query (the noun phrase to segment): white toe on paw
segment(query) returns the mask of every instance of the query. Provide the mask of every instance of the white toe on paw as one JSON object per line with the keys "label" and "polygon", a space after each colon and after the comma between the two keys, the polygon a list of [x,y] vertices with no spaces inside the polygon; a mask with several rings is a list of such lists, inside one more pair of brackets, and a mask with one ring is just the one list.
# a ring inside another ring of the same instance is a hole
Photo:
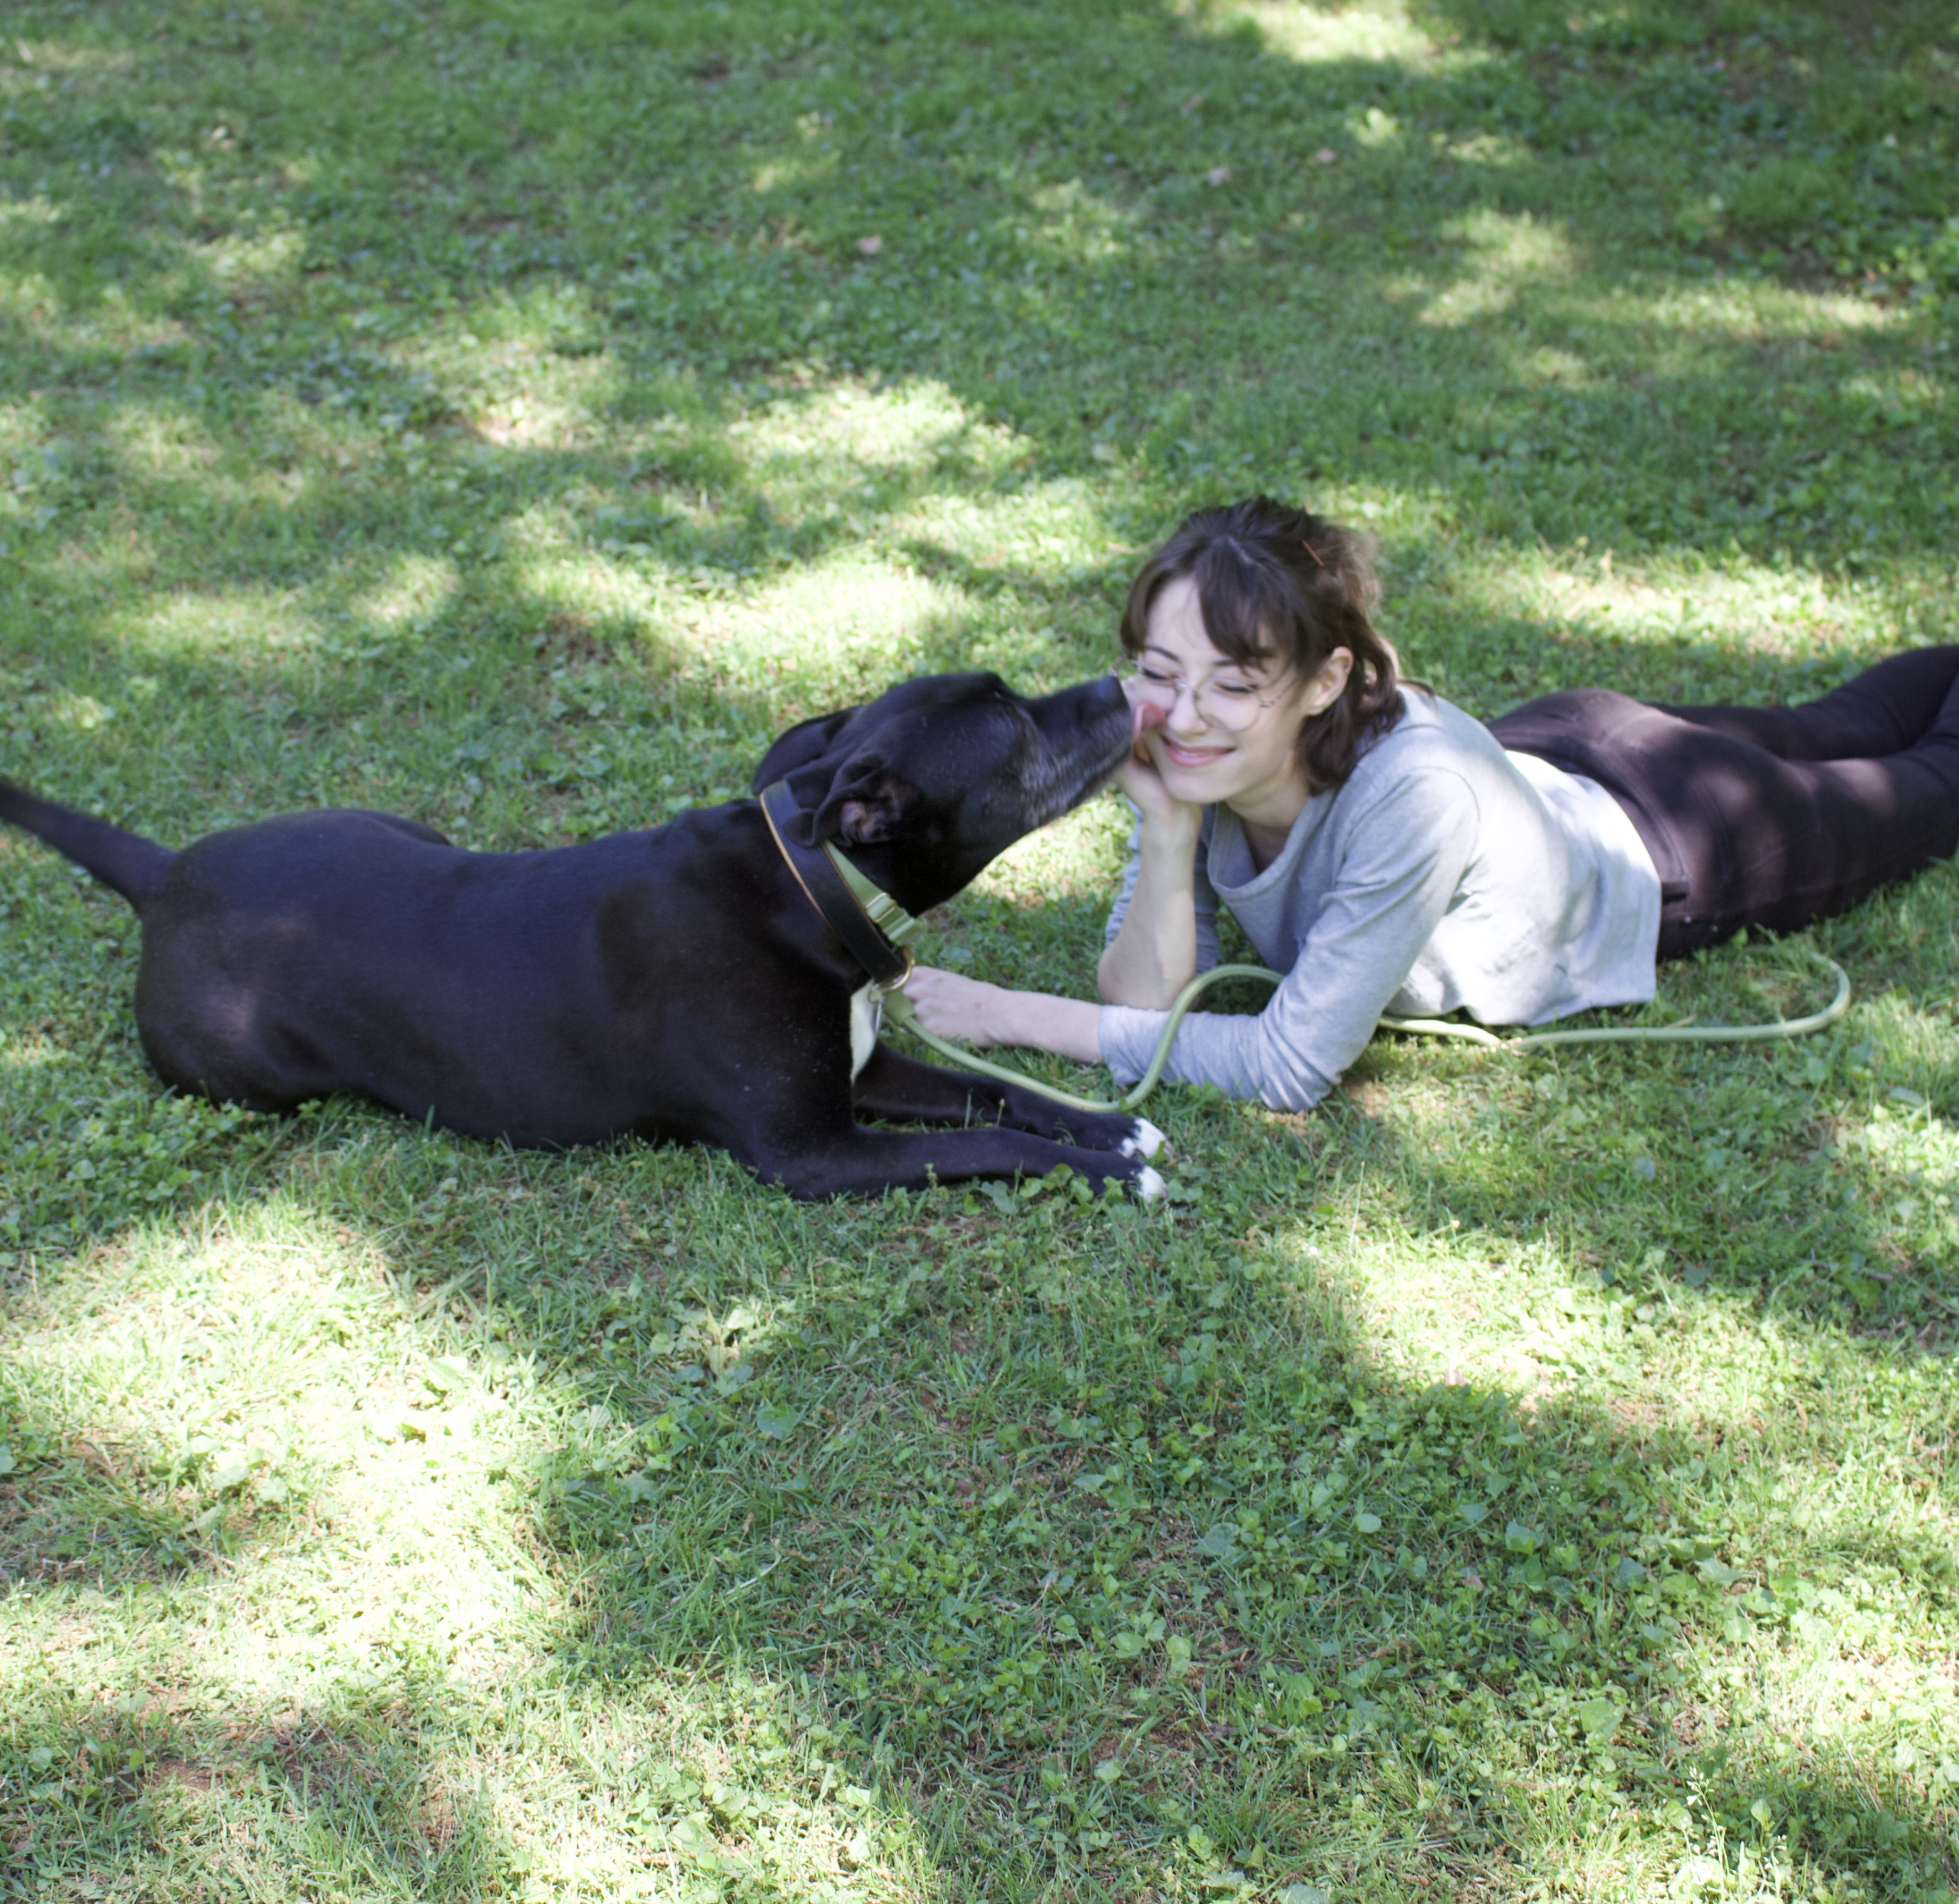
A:
{"label": "white toe on paw", "polygon": [[1163,1176],[1152,1168],[1145,1165],[1134,1181],[1134,1189],[1139,1199],[1147,1204],[1162,1200],[1167,1192],[1167,1184]]}
{"label": "white toe on paw", "polygon": [[1134,1120],[1132,1134],[1123,1141],[1119,1147],[1121,1154],[1131,1157],[1139,1155],[1145,1158],[1154,1157],[1166,1141],[1164,1133],[1146,1119],[1139,1118]]}

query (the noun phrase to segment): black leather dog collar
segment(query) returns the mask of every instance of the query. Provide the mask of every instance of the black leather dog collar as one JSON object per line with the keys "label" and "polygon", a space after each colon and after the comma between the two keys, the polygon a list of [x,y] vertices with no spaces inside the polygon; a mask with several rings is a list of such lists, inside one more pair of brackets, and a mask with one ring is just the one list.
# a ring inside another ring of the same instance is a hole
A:
{"label": "black leather dog collar", "polygon": [[759,795],[764,814],[778,849],[814,909],[881,990],[889,991],[902,984],[912,970],[913,955],[896,942],[916,929],[918,922],[874,885],[829,842],[819,849],[803,846],[789,836],[788,823],[802,813],[786,781],[779,779]]}

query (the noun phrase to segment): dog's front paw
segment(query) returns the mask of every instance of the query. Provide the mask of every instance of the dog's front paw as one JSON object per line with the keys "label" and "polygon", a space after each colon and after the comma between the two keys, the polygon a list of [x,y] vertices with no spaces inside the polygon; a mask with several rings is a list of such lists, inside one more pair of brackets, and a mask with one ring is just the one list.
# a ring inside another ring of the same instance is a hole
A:
{"label": "dog's front paw", "polygon": [[1147,1204],[1162,1201],[1167,1192],[1167,1185],[1165,1179],[1151,1167],[1144,1165],[1131,1182],[1132,1191],[1139,1201]]}
{"label": "dog's front paw", "polygon": [[1123,1140],[1119,1147],[1121,1154],[1130,1157],[1140,1156],[1145,1159],[1153,1158],[1166,1141],[1164,1134],[1146,1119],[1134,1119],[1132,1134]]}

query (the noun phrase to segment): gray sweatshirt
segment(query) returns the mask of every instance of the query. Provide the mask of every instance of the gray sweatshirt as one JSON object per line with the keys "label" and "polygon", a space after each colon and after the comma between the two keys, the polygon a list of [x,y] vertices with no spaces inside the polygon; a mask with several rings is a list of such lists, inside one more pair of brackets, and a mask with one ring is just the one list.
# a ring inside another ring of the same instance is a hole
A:
{"label": "gray sweatshirt", "polygon": [[[1399,724],[1368,745],[1343,786],[1309,798],[1278,858],[1257,872],[1236,815],[1228,807],[1207,808],[1197,854],[1195,890],[1199,969],[1218,963],[1216,906],[1225,903],[1267,965],[1288,976],[1256,1016],[1190,1012],[1180,1024],[1164,1076],[1174,1081],[1207,1083],[1277,1109],[1304,1109],[1322,1098],[1365,1046],[1382,1014],[1428,1016],[1463,1008],[1484,1023],[1535,1024],[1591,1008],[1645,1001],[1653,997],[1661,890],[1652,860],[1623,809],[1598,783],[1503,749],[1483,725],[1443,700],[1410,690]],[[1133,1082],[1148,1065],[1167,1013],[1104,1005],[1099,1024],[1104,1060],[1119,1080]],[[1114,940],[1134,894],[1140,858],[1132,836],[1130,862],[1107,932]]]}

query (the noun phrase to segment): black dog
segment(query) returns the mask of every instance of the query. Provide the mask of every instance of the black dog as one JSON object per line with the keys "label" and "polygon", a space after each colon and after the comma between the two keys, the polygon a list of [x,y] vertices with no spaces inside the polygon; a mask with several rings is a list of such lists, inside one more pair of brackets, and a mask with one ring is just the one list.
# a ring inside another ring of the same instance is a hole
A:
{"label": "black dog", "polygon": [[[1102,785],[1131,744],[1131,712],[1113,679],[1025,700],[989,673],[916,678],[866,705],[800,724],[775,742],[756,773],[758,789],[782,781],[783,846],[756,799],[685,812],[666,825],[554,850],[499,854],[465,851],[413,820],[352,809],[289,814],[210,835],[179,852],[0,782],[0,815],[42,838],[132,903],[144,926],[135,1005],[143,1045],[160,1076],[178,1089],[271,1112],[338,1092],[362,1093],[419,1120],[523,1147],[569,1147],[625,1134],[716,1144],[799,1197],[1046,1172],[1065,1162],[1098,1187],[1111,1178],[1148,1197],[1162,1187],[1145,1161],[1158,1134],[1140,1119],[1067,1112],[1037,1095],[920,1064],[872,1042],[875,1002],[864,964],[826,924],[794,865],[833,842],[900,908],[919,913],[959,892],[997,853]],[[857,1114],[962,1128],[914,1134],[863,1127]]]}

